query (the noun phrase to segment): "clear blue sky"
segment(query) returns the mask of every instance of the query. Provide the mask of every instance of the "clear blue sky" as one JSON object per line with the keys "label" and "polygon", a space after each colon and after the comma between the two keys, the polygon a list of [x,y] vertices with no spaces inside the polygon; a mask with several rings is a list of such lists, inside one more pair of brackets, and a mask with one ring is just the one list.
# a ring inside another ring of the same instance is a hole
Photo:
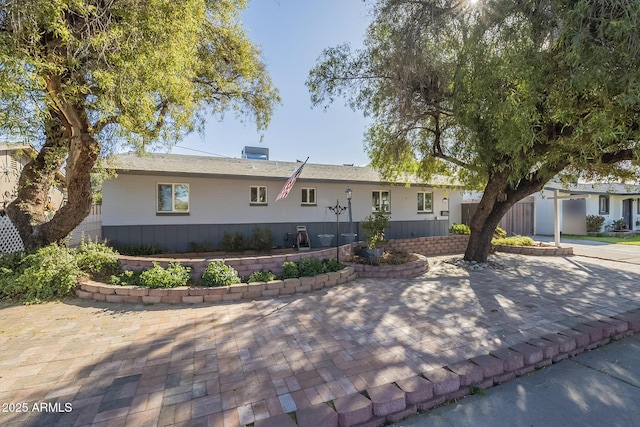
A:
{"label": "clear blue sky", "polygon": [[[260,136],[252,122],[241,123],[232,113],[227,113],[222,123],[210,118],[203,136],[196,133],[190,135],[177,145],[229,157],[240,157],[243,146],[269,147],[271,160],[293,161],[297,159],[304,160],[308,155],[310,163],[340,164],[347,163],[366,165],[369,161],[363,149],[363,135],[368,122],[359,111],[354,112],[344,105],[344,99],[338,99],[325,111],[322,107],[311,108],[310,97],[305,82],[309,72],[323,49],[347,42],[353,47],[360,47],[369,20],[368,5],[360,0],[252,0],[243,15],[243,24],[251,40],[261,48],[263,58],[282,99],[282,104],[278,106],[261,143]],[[172,153],[204,155],[195,151],[174,147]]]}

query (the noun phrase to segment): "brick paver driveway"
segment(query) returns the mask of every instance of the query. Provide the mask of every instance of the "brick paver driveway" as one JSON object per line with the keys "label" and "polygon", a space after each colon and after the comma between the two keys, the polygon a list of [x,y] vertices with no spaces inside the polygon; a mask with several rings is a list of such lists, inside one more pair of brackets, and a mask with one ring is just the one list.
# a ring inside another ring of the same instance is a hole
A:
{"label": "brick paver driveway", "polygon": [[0,330],[0,425],[13,425],[210,425],[239,426],[283,412],[289,412],[402,378],[575,325],[589,319],[618,314],[640,306],[640,266],[580,257],[558,258],[529,257],[501,254],[495,259],[506,268],[471,272],[431,259],[432,271],[419,278],[405,281],[359,279],[347,285],[275,300],[263,299],[252,302],[188,306],[108,304],[79,300],[35,306],[6,306],[0,309],[3,321]]}

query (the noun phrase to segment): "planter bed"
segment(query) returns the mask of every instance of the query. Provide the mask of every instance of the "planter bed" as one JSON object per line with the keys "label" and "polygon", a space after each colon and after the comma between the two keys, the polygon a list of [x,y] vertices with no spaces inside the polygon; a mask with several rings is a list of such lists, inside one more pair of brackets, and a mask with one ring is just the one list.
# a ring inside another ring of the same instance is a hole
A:
{"label": "planter bed", "polygon": [[80,282],[76,294],[83,299],[92,299],[98,301],[136,303],[194,303],[236,300],[251,300],[261,297],[275,297],[282,295],[305,292],[343,284],[353,280],[359,276],[353,267],[349,266],[337,272],[322,274],[312,277],[303,277],[295,279],[276,280],[267,282],[245,283],[227,286],[215,287],[181,287],[160,289],[136,286],[125,286],[113,285],[87,280]]}
{"label": "planter bed", "polygon": [[412,278],[417,277],[427,272],[429,268],[428,260],[425,256],[418,254],[412,254],[418,259],[403,264],[391,265],[374,265],[358,264],[354,263],[349,265],[354,268],[358,275],[358,277],[367,278]]}

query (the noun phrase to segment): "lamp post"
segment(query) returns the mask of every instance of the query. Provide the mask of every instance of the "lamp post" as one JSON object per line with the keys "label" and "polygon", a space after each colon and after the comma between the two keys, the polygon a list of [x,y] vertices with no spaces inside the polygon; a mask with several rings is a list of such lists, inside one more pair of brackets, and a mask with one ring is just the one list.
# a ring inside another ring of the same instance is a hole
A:
{"label": "lamp post", "polygon": [[348,206],[349,226],[349,233],[353,235],[353,231],[352,210],[351,205],[352,195],[352,191],[348,185],[345,191],[346,197],[348,202]]}
{"label": "lamp post", "polygon": [[339,215],[343,213],[347,208],[339,204],[339,200],[337,198],[336,205],[334,206],[328,206],[327,208],[333,212],[336,216],[336,259],[338,263],[339,261]]}

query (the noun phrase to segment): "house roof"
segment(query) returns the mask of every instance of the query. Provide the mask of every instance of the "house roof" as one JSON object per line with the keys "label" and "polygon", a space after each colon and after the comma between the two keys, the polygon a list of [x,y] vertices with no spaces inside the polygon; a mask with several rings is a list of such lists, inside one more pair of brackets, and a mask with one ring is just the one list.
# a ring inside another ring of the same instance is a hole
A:
{"label": "house roof", "polygon": [[580,183],[568,185],[553,181],[548,183],[545,187],[546,190],[557,190],[561,192],[575,194],[586,194],[609,195],[619,195],[640,196],[640,185],[636,184],[614,183]]}
{"label": "house roof", "polygon": [[[156,153],[140,155],[130,153],[113,156],[108,164],[119,173],[138,174],[155,174],[174,175],[211,176],[231,178],[247,178],[288,179],[302,163],[298,162],[286,162],[280,161],[214,157]],[[332,182],[363,183],[389,183],[381,178],[380,174],[371,167],[367,167],[347,165],[331,165],[307,163],[298,179],[302,181],[308,180]],[[435,186],[460,186],[447,177],[441,176],[435,176],[429,184],[410,176],[406,181],[399,181],[396,183]]]}

